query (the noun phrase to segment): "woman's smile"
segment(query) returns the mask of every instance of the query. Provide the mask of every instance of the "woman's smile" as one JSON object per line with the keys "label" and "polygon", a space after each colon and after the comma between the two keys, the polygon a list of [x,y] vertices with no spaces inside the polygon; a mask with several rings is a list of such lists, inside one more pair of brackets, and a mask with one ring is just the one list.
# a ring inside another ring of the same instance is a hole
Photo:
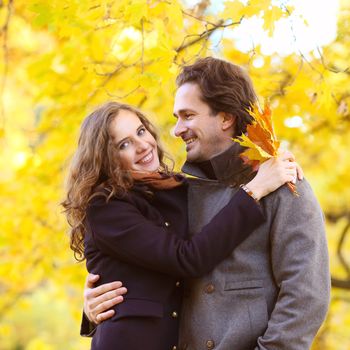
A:
{"label": "woman's smile", "polygon": [[146,164],[150,164],[153,160],[154,159],[153,150],[152,150],[148,153],[138,161],[135,163]]}
{"label": "woman's smile", "polygon": [[129,170],[145,172],[153,172],[158,170],[160,163],[158,153],[158,146],[156,140],[143,124],[138,116],[134,112],[126,110],[120,110],[118,114],[112,122],[110,128],[110,132],[113,138],[113,140],[118,150],[118,155],[122,164],[124,169]]}

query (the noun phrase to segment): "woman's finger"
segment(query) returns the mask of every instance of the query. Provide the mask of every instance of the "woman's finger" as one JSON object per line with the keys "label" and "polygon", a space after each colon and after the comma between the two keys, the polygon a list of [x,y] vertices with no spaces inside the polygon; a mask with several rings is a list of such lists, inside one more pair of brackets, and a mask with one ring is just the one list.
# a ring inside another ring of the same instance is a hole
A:
{"label": "woman's finger", "polygon": [[85,288],[93,288],[95,283],[97,282],[100,277],[99,275],[94,275],[96,274],[89,273],[86,279],[85,284]]}
{"label": "woman's finger", "polygon": [[296,169],[297,167],[297,163],[292,161],[290,161],[286,160],[288,161],[283,161],[283,165],[285,168],[286,169]]}
{"label": "woman's finger", "polygon": [[115,312],[114,310],[110,310],[108,311],[97,315],[95,322],[97,324],[98,324],[114,316]]}
{"label": "woman's finger", "polygon": [[299,180],[303,180],[304,176],[303,170],[302,169],[298,163],[296,164],[297,176]]}
{"label": "woman's finger", "polygon": [[[108,301],[112,300],[115,298],[125,294],[128,290],[124,287],[122,287],[105,293],[93,299],[89,302],[90,309],[96,309],[99,305],[103,304]],[[99,312],[107,311],[106,310],[110,307],[105,307],[107,308],[99,308]]]}
{"label": "woman's finger", "polygon": [[[109,310],[113,307],[118,304],[122,303],[124,299],[123,298],[122,296],[115,297],[117,298],[112,299],[100,304],[94,311],[94,319],[95,319],[100,322],[103,320],[105,320],[106,315],[111,315],[108,317],[114,316],[114,310]],[[112,311],[113,311],[113,312],[109,312]]]}
{"label": "woman's finger", "polygon": [[113,282],[107,283],[97,287],[91,289],[89,294],[89,298],[94,298],[106,293],[112,290],[115,290],[122,287],[122,282],[118,281]]}
{"label": "woman's finger", "polygon": [[295,161],[295,159],[294,154],[288,151],[283,152],[280,156],[279,156],[281,160],[286,160]]}

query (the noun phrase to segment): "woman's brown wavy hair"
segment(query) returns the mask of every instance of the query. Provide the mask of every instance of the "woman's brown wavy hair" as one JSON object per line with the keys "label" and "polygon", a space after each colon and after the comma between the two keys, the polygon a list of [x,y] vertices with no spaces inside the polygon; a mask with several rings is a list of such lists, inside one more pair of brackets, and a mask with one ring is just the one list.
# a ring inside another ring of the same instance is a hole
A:
{"label": "woman's brown wavy hair", "polygon": [[62,203],[70,227],[70,246],[74,253],[75,258],[79,261],[85,260],[84,251],[84,242],[85,232],[84,221],[88,204],[93,197],[99,194],[108,193],[107,200],[113,196],[124,196],[133,184],[133,180],[128,170],[123,169],[119,160],[118,151],[113,142],[113,139],[110,133],[110,124],[118,115],[121,110],[131,111],[137,115],[144,126],[150,132],[157,142],[160,165],[160,170],[166,173],[170,171],[164,161],[165,157],[165,153],[159,142],[159,138],[155,128],[142,112],[129,105],[112,102],[108,102],[99,107],[84,120],[81,127],[77,150],[74,155],[71,164],[67,180],[67,194],[65,199]]}

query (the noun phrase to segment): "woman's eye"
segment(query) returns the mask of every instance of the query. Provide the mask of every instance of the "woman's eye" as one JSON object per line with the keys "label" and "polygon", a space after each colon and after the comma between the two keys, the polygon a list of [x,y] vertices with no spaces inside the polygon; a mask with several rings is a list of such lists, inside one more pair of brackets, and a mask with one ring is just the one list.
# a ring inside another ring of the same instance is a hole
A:
{"label": "woman's eye", "polygon": [[126,148],[129,144],[129,143],[130,142],[126,141],[124,142],[119,145],[119,149],[122,150]]}
{"label": "woman's eye", "polygon": [[139,128],[138,134],[139,136],[143,135],[146,131],[146,129],[145,128],[141,128],[140,130]]}

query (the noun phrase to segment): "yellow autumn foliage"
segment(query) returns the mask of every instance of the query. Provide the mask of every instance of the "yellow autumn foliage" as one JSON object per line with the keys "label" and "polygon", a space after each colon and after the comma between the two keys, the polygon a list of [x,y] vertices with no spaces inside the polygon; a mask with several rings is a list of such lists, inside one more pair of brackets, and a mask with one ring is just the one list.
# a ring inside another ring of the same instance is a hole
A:
{"label": "yellow autumn foliage", "polygon": [[76,145],[79,126],[84,116],[98,104],[111,99],[133,104],[145,111],[162,131],[163,142],[174,158],[178,169],[184,159],[185,146],[171,134],[173,125],[172,108],[175,86],[175,78],[181,64],[191,62],[201,56],[214,55],[244,66],[249,71],[260,97],[270,99],[277,134],[280,141],[293,151],[311,183],[325,213],[332,271],[335,286],[332,290],[332,300],[328,317],[314,343],[313,350],[350,350],[350,237],[350,189],[349,185],[350,161],[348,154],[350,147],[350,68],[350,4],[343,0],[339,11],[337,39],[305,57],[298,52],[282,57],[276,54],[266,55],[259,45],[247,53],[240,51],[234,40],[224,34],[241,25],[242,21],[257,16],[263,21],[263,30],[273,36],[276,20],[290,16],[294,8],[279,7],[276,1],[252,0],[243,5],[239,0],[226,1],[218,13],[211,11],[207,0],[189,8],[179,0],[86,0],[5,0],[0,2],[0,142],[1,146],[0,169],[0,196],[1,206],[0,229],[0,350],[21,349],[79,350],[89,348],[89,340],[79,337],[83,285],[86,273],[84,264],[76,263],[69,248],[66,223],[59,204],[64,195],[64,180],[69,162]]}

